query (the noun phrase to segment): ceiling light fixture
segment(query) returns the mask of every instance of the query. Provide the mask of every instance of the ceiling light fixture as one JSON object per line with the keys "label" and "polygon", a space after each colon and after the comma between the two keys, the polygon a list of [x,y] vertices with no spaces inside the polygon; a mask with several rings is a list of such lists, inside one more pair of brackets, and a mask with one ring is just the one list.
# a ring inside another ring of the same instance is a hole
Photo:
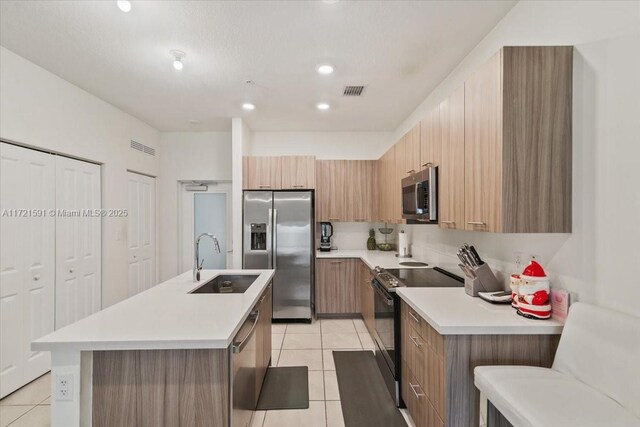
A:
{"label": "ceiling light fixture", "polygon": [[317,66],[317,72],[320,74],[327,75],[333,73],[334,69],[332,65],[328,64],[322,64]]}
{"label": "ceiling light fixture", "polygon": [[183,64],[182,60],[186,55],[185,53],[179,50],[171,50],[170,53],[174,58],[173,65],[174,69],[179,71],[183,69]]}
{"label": "ceiling light fixture", "polygon": [[243,103],[242,106],[243,109],[247,111],[251,111],[255,110],[255,105],[251,103]]}
{"label": "ceiling light fixture", "polygon": [[328,110],[330,109],[330,105],[327,103],[326,103],[322,102],[324,103],[319,103],[316,105],[319,110],[324,111]]}
{"label": "ceiling light fixture", "polygon": [[324,2],[322,3],[329,4],[334,4],[339,2],[339,0],[321,0]]}
{"label": "ceiling light fixture", "polygon": [[122,11],[126,13],[130,11],[131,9],[131,2],[127,0],[118,0],[117,3],[118,8]]}

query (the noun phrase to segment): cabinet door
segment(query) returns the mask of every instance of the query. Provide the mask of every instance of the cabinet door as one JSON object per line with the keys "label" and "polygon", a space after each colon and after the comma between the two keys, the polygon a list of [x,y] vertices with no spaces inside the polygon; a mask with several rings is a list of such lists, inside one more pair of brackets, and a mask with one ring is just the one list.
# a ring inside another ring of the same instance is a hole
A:
{"label": "cabinet door", "polygon": [[419,156],[421,158],[420,165],[421,170],[427,163],[431,163],[436,166],[440,166],[441,160],[442,119],[441,121],[440,107],[436,107],[428,113],[421,123],[421,139],[420,137],[421,146]]}
{"label": "cabinet door", "polygon": [[341,160],[320,160],[316,162],[316,179],[318,184],[316,190],[316,221],[347,221],[347,204],[346,173],[347,161]]}
{"label": "cabinet door", "polygon": [[281,158],[282,166],[282,189],[311,189],[315,188],[315,157],[311,156],[283,156]]}
{"label": "cabinet door", "polygon": [[377,182],[378,182],[377,189],[379,193],[378,200],[378,206],[377,219],[383,222],[388,222],[391,218],[390,210],[391,204],[391,192],[389,178],[390,170],[395,162],[394,157],[394,147],[391,147],[377,162],[378,175]]}
{"label": "cabinet door", "polygon": [[422,125],[419,121],[405,136],[405,167],[406,171],[413,171],[418,172],[421,168],[421,141],[422,137],[421,132]]}
{"label": "cabinet door", "polygon": [[439,224],[440,228],[457,229],[465,229],[464,217],[465,185],[464,181],[465,173],[465,141],[464,131],[465,127],[464,118],[464,86],[460,86],[445,100],[440,104],[440,113],[442,136],[441,161],[439,167]]}
{"label": "cabinet door", "polygon": [[502,219],[502,75],[502,51],[500,51],[465,82],[465,229],[470,230],[500,232]]}
{"label": "cabinet door", "polygon": [[276,190],[281,189],[282,170],[281,169],[281,157],[250,156],[243,159],[243,166],[244,188],[254,190],[264,189],[269,190]]}
{"label": "cabinet door", "polygon": [[351,314],[360,312],[360,290],[358,286],[358,281],[357,260],[351,259],[316,259],[316,311],[320,314]]}
{"label": "cabinet door", "polygon": [[377,192],[373,189],[377,187],[377,179],[375,171],[375,163],[372,161],[347,161],[346,169],[346,189],[347,193],[346,210],[346,221],[363,222],[376,220]]}

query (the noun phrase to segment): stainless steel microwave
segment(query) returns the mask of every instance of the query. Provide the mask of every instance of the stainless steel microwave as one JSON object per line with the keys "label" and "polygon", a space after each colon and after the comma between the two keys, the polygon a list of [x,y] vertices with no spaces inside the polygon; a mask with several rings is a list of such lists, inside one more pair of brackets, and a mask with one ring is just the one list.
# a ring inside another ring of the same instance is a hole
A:
{"label": "stainless steel microwave", "polygon": [[438,219],[437,193],[438,185],[438,167],[428,164],[426,168],[401,180],[402,188],[402,217],[412,222],[425,223],[437,223]]}

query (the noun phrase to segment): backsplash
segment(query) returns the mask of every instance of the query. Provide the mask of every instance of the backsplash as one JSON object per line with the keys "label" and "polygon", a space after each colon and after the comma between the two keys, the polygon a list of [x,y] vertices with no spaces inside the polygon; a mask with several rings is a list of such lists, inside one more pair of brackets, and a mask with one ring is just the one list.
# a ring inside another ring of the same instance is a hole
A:
{"label": "backsplash", "polygon": [[[361,222],[332,222],[333,230],[333,236],[331,240],[332,246],[336,247],[340,250],[360,250],[367,249],[367,242],[369,229],[373,228],[373,224]],[[320,227],[318,222],[316,228],[316,247],[319,247],[320,235]],[[380,242],[384,241],[381,234],[377,233],[376,236],[376,241]]]}

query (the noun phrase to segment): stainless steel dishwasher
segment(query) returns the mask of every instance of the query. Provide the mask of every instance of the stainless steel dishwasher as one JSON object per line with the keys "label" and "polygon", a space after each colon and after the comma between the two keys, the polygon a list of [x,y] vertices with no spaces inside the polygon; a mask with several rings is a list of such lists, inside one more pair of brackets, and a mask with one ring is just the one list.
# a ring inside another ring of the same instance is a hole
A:
{"label": "stainless steel dishwasher", "polygon": [[259,310],[252,312],[243,324],[234,339],[232,346],[232,367],[233,371],[232,388],[232,427],[249,427],[251,423],[253,414],[256,406],[256,397],[257,349],[255,332],[259,321]]}

